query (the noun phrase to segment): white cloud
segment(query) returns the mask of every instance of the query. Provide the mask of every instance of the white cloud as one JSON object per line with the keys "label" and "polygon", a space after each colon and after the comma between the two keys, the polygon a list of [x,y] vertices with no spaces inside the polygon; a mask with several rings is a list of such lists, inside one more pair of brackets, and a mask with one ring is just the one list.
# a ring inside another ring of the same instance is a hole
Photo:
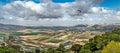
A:
{"label": "white cloud", "polygon": [[118,10],[117,15],[120,16],[120,11],[119,12]]}
{"label": "white cloud", "polygon": [[112,10],[104,8],[105,7],[92,7],[89,11],[89,12],[94,13],[107,13],[111,11],[112,11]]}
{"label": "white cloud", "polygon": [[[105,23],[111,23],[120,22],[120,11],[117,12],[117,11],[104,8],[105,7],[97,7],[97,4],[98,6],[101,1],[102,0],[76,0],[75,2],[65,3],[54,3],[49,0],[41,0],[42,3],[35,3],[32,1],[15,1],[7,4],[0,7],[0,8],[4,11],[0,12],[0,19],[1,19],[0,23],[11,24],[23,25],[28,26],[70,26],[80,24],[89,24],[94,23],[92,24]],[[96,7],[94,7],[95,5]]]}

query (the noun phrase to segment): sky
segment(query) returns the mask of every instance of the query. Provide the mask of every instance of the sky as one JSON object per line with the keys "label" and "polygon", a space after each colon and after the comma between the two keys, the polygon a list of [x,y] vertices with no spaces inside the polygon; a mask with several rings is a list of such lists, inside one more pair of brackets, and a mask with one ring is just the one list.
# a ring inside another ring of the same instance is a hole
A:
{"label": "sky", "polygon": [[104,0],[101,4],[102,7],[115,8],[120,8],[120,0]]}
{"label": "sky", "polygon": [[[120,2],[120,0],[103,0],[103,2],[99,5],[103,7],[114,8],[119,8]],[[73,2],[76,0],[52,0],[53,2],[58,3]],[[5,4],[10,3],[10,0],[0,0],[0,4]],[[34,1],[36,3],[40,3],[40,0],[31,0]],[[25,0],[27,1],[28,1],[30,0]],[[23,1],[24,1],[24,0],[20,0]]]}
{"label": "sky", "polygon": [[101,24],[108,23],[106,24],[120,23],[120,0],[0,0],[0,23],[5,24],[21,25],[26,26],[72,26],[80,24]]}

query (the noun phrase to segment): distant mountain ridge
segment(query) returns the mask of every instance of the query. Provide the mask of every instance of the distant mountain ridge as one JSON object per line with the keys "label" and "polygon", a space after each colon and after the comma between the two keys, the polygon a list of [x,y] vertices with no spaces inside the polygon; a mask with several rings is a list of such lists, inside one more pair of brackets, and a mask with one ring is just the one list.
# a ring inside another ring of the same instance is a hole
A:
{"label": "distant mountain ridge", "polygon": [[93,29],[91,30],[95,29],[99,30],[100,29],[107,29],[105,30],[111,29],[109,30],[116,28],[120,28],[120,24],[100,24],[90,25],[84,24],[86,25],[82,24],[73,26],[24,26],[18,25],[4,24],[0,24],[0,29],[12,30],[13,29],[55,29],[53,30],[62,29],[71,29],[82,30]]}

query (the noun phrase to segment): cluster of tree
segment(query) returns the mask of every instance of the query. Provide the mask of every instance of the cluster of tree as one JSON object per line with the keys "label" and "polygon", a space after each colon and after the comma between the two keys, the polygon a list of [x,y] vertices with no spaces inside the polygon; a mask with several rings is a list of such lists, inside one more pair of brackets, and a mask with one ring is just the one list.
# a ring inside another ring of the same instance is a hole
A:
{"label": "cluster of tree", "polygon": [[[43,51],[37,50],[35,51],[37,52],[31,52],[32,53],[71,53],[71,51],[74,51],[74,53],[120,53],[119,49],[120,51],[120,29],[116,29],[110,32],[106,32],[106,33],[101,35],[97,35],[93,38],[89,40],[89,43],[87,43],[84,45],[83,46],[78,44],[73,45],[70,49],[66,49],[65,50],[64,45],[61,44],[59,47],[60,48],[55,49],[51,48]],[[1,49],[0,47],[0,51],[3,50],[3,53],[4,53],[4,50],[7,51],[15,53],[17,50],[15,52],[14,50],[10,48],[6,49]],[[30,53],[30,52],[26,52],[26,53]],[[10,50],[12,51],[9,51]]]}
{"label": "cluster of tree", "polygon": [[9,46],[3,46],[1,47],[0,48],[0,53],[20,53],[20,52],[13,48]]}
{"label": "cluster of tree", "polygon": [[6,34],[0,33],[0,37],[6,38]]}
{"label": "cluster of tree", "polygon": [[120,53],[120,42],[119,42],[112,41],[108,43],[107,46],[104,47],[102,53]]}
{"label": "cluster of tree", "polygon": [[[120,46],[118,43],[117,46],[114,45],[114,43],[108,43],[112,41],[116,42],[120,42],[120,29],[116,29],[110,32],[106,32],[106,33],[101,35],[97,35],[93,38],[89,40],[89,43],[86,43],[86,44],[82,46],[83,45],[76,44],[71,47],[71,49],[67,50],[66,51],[63,45],[61,48],[61,46],[57,49],[50,49],[43,52],[44,53],[70,53],[70,51],[74,51],[74,53],[111,53],[109,52],[104,52],[106,51],[110,51],[108,50],[113,51],[117,51],[112,53],[117,53],[115,52],[119,53],[120,51],[119,52]],[[109,44],[113,44],[113,45],[108,46]],[[111,48],[112,46],[112,50]],[[108,49],[105,49],[106,48]]]}
{"label": "cluster of tree", "polygon": [[[101,52],[105,49],[102,48],[107,47],[105,46],[109,44],[108,43],[112,41],[119,42],[120,42],[120,29],[116,29],[111,32],[106,32],[106,33],[101,35],[100,37],[100,35],[96,35],[95,37],[89,40],[89,43],[87,43],[83,46],[82,47],[79,53],[103,53]],[[115,51],[117,50],[112,50]],[[114,47],[114,46],[113,45],[113,47]],[[109,53],[109,52],[108,51],[108,53]]]}
{"label": "cluster of tree", "polygon": [[22,32],[11,32],[10,36],[11,35],[19,36],[30,35],[37,35],[41,33],[39,32],[31,32],[27,34],[26,34]]}
{"label": "cluster of tree", "polygon": [[20,32],[11,32],[10,36],[11,35],[15,35],[20,36],[26,35],[24,33]]}

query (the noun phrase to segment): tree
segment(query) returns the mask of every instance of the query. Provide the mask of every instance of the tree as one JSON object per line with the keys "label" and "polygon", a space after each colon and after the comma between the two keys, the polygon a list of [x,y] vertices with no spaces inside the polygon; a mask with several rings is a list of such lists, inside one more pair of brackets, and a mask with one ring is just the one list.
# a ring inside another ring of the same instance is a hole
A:
{"label": "tree", "polygon": [[112,42],[109,42],[107,46],[106,45],[102,51],[102,53],[120,53],[120,42],[110,41]]}
{"label": "tree", "polygon": [[118,34],[120,34],[120,28],[116,29],[111,32]]}
{"label": "tree", "polygon": [[55,49],[59,51],[64,51],[65,49],[63,44],[61,44],[60,43],[59,48]]}
{"label": "tree", "polygon": [[80,49],[82,50],[78,53],[93,53],[89,50],[85,49]]}
{"label": "tree", "polygon": [[20,52],[11,47],[7,46],[2,46],[4,47],[0,47],[0,53],[20,53]]}
{"label": "tree", "polygon": [[19,51],[21,46],[19,45],[10,45],[11,47]]}
{"label": "tree", "polygon": [[38,49],[35,50],[36,53],[40,53],[40,50]]}
{"label": "tree", "polygon": [[72,46],[71,49],[73,51],[76,53],[80,53],[79,52],[82,46],[78,44],[76,44]]}

